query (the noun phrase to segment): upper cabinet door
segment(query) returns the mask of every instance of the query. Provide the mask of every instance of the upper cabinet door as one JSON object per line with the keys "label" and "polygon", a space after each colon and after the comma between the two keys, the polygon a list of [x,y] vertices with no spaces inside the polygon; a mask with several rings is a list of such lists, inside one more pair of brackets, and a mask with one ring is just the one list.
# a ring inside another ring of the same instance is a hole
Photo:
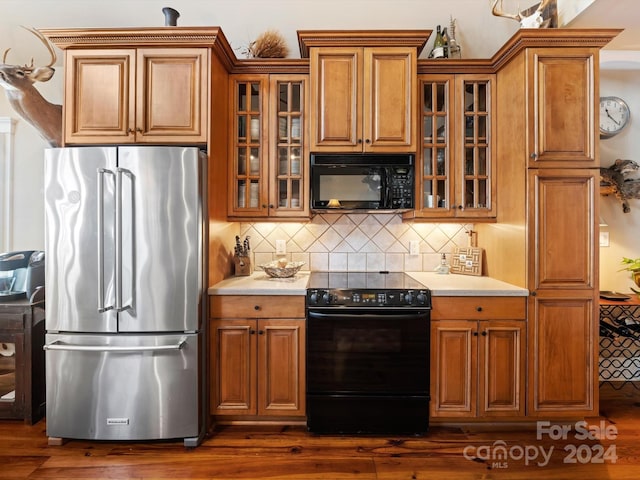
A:
{"label": "upper cabinet door", "polygon": [[415,48],[403,47],[327,47],[311,49],[310,59],[311,107],[311,150],[326,152],[415,152],[416,145],[417,54]]}
{"label": "upper cabinet door", "polygon": [[417,112],[417,62],[415,49],[400,47],[388,48],[364,48],[363,133],[364,150],[380,152],[396,151],[403,152],[414,152],[416,147],[416,124],[415,120]]}
{"label": "upper cabinet door", "polygon": [[67,50],[65,71],[64,144],[144,143],[165,144],[196,144],[205,143],[207,139],[208,93],[208,48],[143,48],[139,49],[101,49]]}
{"label": "upper cabinet door", "polygon": [[556,168],[565,168],[598,167],[598,162],[595,145],[596,129],[595,114],[598,94],[594,71],[594,50],[586,48],[569,48],[560,50],[552,48],[534,48],[527,51],[528,73],[528,143],[529,165],[535,168],[547,167]]}
{"label": "upper cabinet door", "polygon": [[150,48],[137,50],[137,77],[138,81],[136,134],[138,142],[157,142],[161,141],[206,143],[207,107],[207,48],[172,48],[166,49]]}
{"label": "upper cabinet door", "polygon": [[544,294],[557,295],[560,290],[565,289],[575,293],[580,290],[592,291],[597,288],[598,249],[596,244],[597,220],[596,210],[599,173],[598,169],[531,169],[528,174],[529,190],[528,196],[529,212],[529,244],[537,247],[536,253],[530,255],[529,276],[529,289],[536,291],[538,296]]}
{"label": "upper cabinet door", "polygon": [[104,50],[88,49],[86,50],[67,50],[65,62],[64,123],[64,140],[66,144],[91,143],[126,143],[132,141],[135,124],[135,49],[116,49]]}
{"label": "upper cabinet door", "polygon": [[310,80],[311,90],[311,139],[313,151],[362,152],[362,48],[336,47],[334,48],[311,48],[310,66],[311,74]]}

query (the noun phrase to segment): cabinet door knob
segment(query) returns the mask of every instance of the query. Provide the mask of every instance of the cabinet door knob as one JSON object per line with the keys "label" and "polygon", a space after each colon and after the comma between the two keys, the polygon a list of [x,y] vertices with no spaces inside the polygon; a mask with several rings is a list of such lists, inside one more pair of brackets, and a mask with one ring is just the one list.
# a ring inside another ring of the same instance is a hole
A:
{"label": "cabinet door knob", "polygon": [[259,330],[258,333],[259,335],[263,335],[265,332],[263,330]]}
{"label": "cabinet door knob", "polygon": [[362,144],[362,139],[358,139],[357,142],[358,144]]}
{"label": "cabinet door knob", "polygon": [[484,309],[480,306],[477,306],[476,309],[477,312],[482,312],[483,310]]}
{"label": "cabinet door knob", "polygon": [[136,127],[136,132],[141,133],[142,133],[142,129],[138,127],[137,129]]}
{"label": "cabinet door knob", "polygon": [[259,311],[261,307],[259,305],[255,305],[254,308],[254,310],[258,311],[258,309]]}
{"label": "cabinet door knob", "polygon": [[133,129],[129,128],[128,128],[126,133],[128,134],[126,135],[131,135],[134,131]]}
{"label": "cabinet door knob", "polygon": [[365,143],[370,144],[371,143],[370,139],[366,139]]}
{"label": "cabinet door knob", "polygon": [[269,204],[269,208],[272,209],[274,208],[274,205],[273,204]]}
{"label": "cabinet door knob", "polygon": [[252,329],[248,332],[252,335],[256,333],[256,331]]}
{"label": "cabinet door knob", "polygon": [[538,157],[537,153],[534,152],[530,154],[530,158],[532,159],[536,159]]}
{"label": "cabinet door knob", "polygon": [[477,337],[478,336],[478,332],[474,331],[473,334],[473,336]]}
{"label": "cabinet door knob", "polygon": [[487,334],[486,330],[485,332],[484,330],[482,333],[482,336],[486,336]]}

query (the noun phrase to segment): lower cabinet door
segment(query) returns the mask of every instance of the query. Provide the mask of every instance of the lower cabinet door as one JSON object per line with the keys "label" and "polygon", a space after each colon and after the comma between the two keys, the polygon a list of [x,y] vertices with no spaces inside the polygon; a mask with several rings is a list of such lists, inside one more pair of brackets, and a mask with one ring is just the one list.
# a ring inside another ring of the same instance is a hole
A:
{"label": "lower cabinet door", "polygon": [[529,336],[531,344],[529,359],[529,416],[576,416],[597,415],[598,406],[597,397],[597,348],[598,332],[595,318],[597,305],[592,298],[570,298],[568,294],[565,298],[545,298],[538,296],[531,300],[536,314],[531,316],[529,327]]}
{"label": "lower cabinet door", "polygon": [[234,415],[251,414],[256,415],[256,354],[257,350],[256,329],[256,321],[248,319],[216,319],[211,322],[211,340],[210,347],[211,369],[211,413],[215,415]]}
{"label": "lower cabinet door", "polygon": [[508,416],[525,416],[525,342],[525,321],[484,321],[479,323],[479,397],[479,416],[487,417]]}
{"label": "lower cabinet door", "polygon": [[525,345],[524,340],[525,322],[516,320],[445,320],[432,322],[431,383],[431,406],[430,410],[432,418],[485,417],[519,417],[525,415]]}
{"label": "lower cabinet door", "polygon": [[305,320],[263,320],[259,322],[258,339],[259,360],[258,365],[258,415],[288,415],[301,416],[305,415],[305,340]]}
{"label": "lower cabinet door", "polygon": [[443,417],[474,417],[477,413],[476,402],[477,386],[477,342],[475,337],[477,333],[477,322],[465,320],[431,321],[432,350],[431,355],[431,391],[430,416],[434,418]]}
{"label": "lower cabinet door", "polygon": [[211,414],[218,415],[305,416],[305,319],[278,319],[274,320],[260,319],[213,319],[211,325]]}

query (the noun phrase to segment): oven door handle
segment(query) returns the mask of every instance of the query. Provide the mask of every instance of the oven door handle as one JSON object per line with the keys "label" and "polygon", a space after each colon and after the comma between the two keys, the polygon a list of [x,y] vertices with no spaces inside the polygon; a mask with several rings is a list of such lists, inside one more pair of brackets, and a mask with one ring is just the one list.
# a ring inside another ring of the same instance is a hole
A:
{"label": "oven door handle", "polygon": [[308,315],[309,319],[313,318],[320,319],[329,319],[339,317],[345,319],[362,319],[363,316],[373,316],[383,318],[387,321],[391,316],[399,320],[405,318],[410,319],[414,319],[418,316],[423,316],[428,315],[429,311],[428,309],[407,311],[400,311],[383,307],[375,310],[366,308],[348,309],[349,310],[338,308],[329,308],[328,311],[317,311],[309,310]]}

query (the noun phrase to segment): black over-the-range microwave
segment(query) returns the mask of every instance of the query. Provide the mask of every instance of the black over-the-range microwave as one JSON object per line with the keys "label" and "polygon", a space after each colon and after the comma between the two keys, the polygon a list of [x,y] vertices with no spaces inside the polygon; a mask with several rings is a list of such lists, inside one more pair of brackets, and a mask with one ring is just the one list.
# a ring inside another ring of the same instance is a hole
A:
{"label": "black over-the-range microwave", "polygon": [[373,210],[402,211],[414,208],[414,154],[326,154],[312,153],[311,158],[311,209],[316,210],[328,211],[343,210]]}

